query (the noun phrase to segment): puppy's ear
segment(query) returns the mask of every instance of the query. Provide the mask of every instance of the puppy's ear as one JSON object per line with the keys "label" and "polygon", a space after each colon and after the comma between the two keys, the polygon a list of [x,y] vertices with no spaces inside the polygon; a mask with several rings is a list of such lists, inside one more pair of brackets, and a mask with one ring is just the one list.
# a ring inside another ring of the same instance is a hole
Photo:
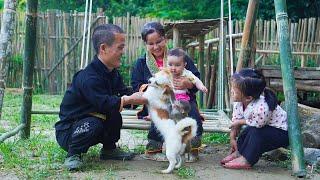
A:
{"label": "puppy's ear", "polygon": [[166,85],[164,86],[163,95],[168,95],[170,98],[171,103],[175,102],[176,99],[175,98],[174,91],[173,93],[173,88],[172,88],[168,85]]}

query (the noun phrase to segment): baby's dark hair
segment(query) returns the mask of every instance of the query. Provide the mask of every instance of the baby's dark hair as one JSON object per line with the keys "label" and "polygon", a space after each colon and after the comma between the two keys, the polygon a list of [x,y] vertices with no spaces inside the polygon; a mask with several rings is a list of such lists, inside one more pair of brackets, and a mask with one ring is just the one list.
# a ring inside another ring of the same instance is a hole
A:
{"label": "baby's dark hair", "polygon": [[261,71],[255,69],[249,68],[243,68],[237,73],[233,74],[232,79],[232,81],[239,89],[245,96],[252,96],[254,100],[255,99],[258,99],[262,93],[264,93],[265,99],[271,111],[275,110],[275,109],[277,105],[277,99],[275,93],[271,90],[267,88],[266,87],[266,82],[265,78],[261,72]]}
{"label": "baby's dark hair", "polygon": [[153,33],[156,32],[162,37],[165,37],[165,30],[161,23],[157,22],[149,22],[147,23],[146,23],[143,27],[141,31],[141,36],[143,41],[146,42],[147,42],[147,37],[148,35]]}
{"label": "baby's dark hair", "polygon": [[175,56],[180,58],[181,57],[185,63],[185,58],[187,55],[185,51],[181,48],[174,48],[170,50],[169,49],[168,56]]}

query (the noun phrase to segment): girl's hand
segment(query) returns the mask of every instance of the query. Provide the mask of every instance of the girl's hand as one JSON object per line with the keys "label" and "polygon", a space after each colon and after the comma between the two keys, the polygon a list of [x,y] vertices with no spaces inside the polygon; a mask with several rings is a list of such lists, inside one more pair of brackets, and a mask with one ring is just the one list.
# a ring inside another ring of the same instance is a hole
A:
{"label": "girl's hand", "polygon": [[231,154],[232,153],[236,151],[238,151],[237,143],[235,139],[230,139],[231,150]]}
{"label": "girl's hand", "polygon": [[246,123],[246,121],[244,120],[237,120],[233,122],[232,123],[229,128],[231,129],[235,128],[236,129],[240,128],[241,125],[245,125]]}
{"label": "girl's hand", "polygon": [[191,89],[193,88],[193,84],[188,78],[184,77],[174,77],[173,80],[173,84],[175,89],[179,90],[186,89]]}

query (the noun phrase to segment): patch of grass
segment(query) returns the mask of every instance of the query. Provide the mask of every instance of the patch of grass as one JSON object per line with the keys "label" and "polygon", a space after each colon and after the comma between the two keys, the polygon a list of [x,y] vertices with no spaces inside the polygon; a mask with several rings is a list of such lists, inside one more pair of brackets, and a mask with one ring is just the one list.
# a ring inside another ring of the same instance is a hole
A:
{"label": "patch of grass", "polygon": [[179,177],[183,179],[187,179],[194,178],[195,176],[196,171],[193,169],[189,167],[182,167],[178,169],[178,173],[177,174]]}
{"label": "patch of grass", "polygon": [[202,138],[202,142],[206,144],[228,144],[230,140],[229,135],[229,133],[204,133]]}
{"label": "patch of grass", "polygon": [[148,131],[140,130],[130,130],[131,135],[132,134],[137,138],[143,138],[141,139],[147,138]]}
{"label": "patch of grass", "polygon": [[146,148],[146,146],[144,145],[137,145],[133,150],[133,152],[139,154],[143,154],[145,152]]}
{"label": "patch of grass", "polygon": [[67,153],[60,148],[56,142],[46,140],[44,136],[34,136],[27,140],[19,140],[11,142],[7,142],[0,144],[0,153],[3,155],[4,163],[0,164],[0,168],[9,170],[10,169],[21,175],[26,177],[27,179],[32,178],[39,179],[43,179],[55,175],[63,170],[61,166]]}
{"label": "patch of grass", "polygon": [[[6,91],[5,94],[4,99],[3,110],[2,119],[3,119],[16,124],[20,123],[21,114],[22,98],[22,94],[13,93]],[[59,107],[62,100],[63,95],[33,95],[33,97],[32,101],[33,105],[32,110],[59,110]],[[58,116],[56,115],[42,115],[44,114],[38,115],[32,115],[32,122],[46,122],[51,124],[56,121],[57,121]]]}

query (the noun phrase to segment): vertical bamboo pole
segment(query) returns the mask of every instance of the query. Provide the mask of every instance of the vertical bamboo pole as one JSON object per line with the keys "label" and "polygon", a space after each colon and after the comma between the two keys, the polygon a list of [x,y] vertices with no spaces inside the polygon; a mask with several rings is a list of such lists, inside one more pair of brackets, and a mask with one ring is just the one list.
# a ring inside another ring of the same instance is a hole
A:
{"label": "vertical bamboo pole", "polygon": [[[130,29],[129,30],[130,19],[130,14],[131,13],[127,12],[126,21],[126,40],[125,38],[126,42],[126,46],[125,59],[125,63],[130,64],[131,58],[130,60],[129,54],[130,48],[129,44],[130,40],[129,37],[130,39],[129,35],[130,31],[129,33]],[[129,70],[130,72],[130,67]]]}
{"label": "vertical bamboo pole", "polygon": [[[208,90],[208,92],[210,91],[209,87],[211,71],[210,69],[211,65],[212,51],[212,43],[210,43],[207,48],[206,53],[206,58],[205,56],[206,61],[205,74],[204,79],[205,79],[204,83]],[[207,103],[208,99],[208,93],[206,94],[204,94],[204,104],[205,106],[209,103]]]}
{"label": "vertical bamboo pole", "polygon": [[[70,36],[69,32],[69,28],[67,24],[69,24],[70,20],[70,14],[68,13],[63,13],[63,20],[64,38],[63,43],[64,41],[64,49],[63,51],[64,53],[68,51],[69,46],[68,39]],[[66,57],[66,58],[63,65],[64,69],[64,73],[63,77],[64,81],[64,87],[62,89],[63,92],[67,90],[68,78],[68,69],[69,71],[68,64],[68,57]]]}
{"label": "vertical bamboo pole", "polygon": [[30,137],[31,114],[32,102],[32,94],[33,86],[32,88],[33,76],[33,72],[35,56],[35,52],[36,44],[34,43],[36,39],[37,12],[38,0],[27,0],[26,19],[26,26],[25,47],[23,67],[23,99],[21,111],[21,123],[26,125],[22,130],[20,134],[21,138],[25,139]]}
{"label": "vertical bamboo pole", "polygon": [[[307,21],[307,19],[303,19],[303,26],[302,39],[302,43],[300,51],[302,51],[300,52],[304,51],[304,49],[306,38]],[[306,61],[305,55],[302,55],[301,58],[301,67],[305,67]]]}
{"label": "vertical bamboo pole", "polygon": [[[199,58],[198,67],[200,71],[200,78],[203,83],[204,81],[204,76],[205,78],[204,69],[204,44],[205,40],[204,39],[204,35],[200,35],[199,38]],[[199,105],[202,109],[203,105],[203,92],[200,92],[200,98]]]}
{"label": "vertical bamboo pole", "polygon": [[180,47],[180,35],[179,31],[177,27],[176,28],[174,24],[173,31],[173,46],[174,48],[179,47]]}
{"label": "vertical bamboo pole", "polygon": [[253,34],[254,32],[256,19],[259,5],[259,1],[257,0],[249,0],[248,7],[247,11],[245,24],[243,32],[240,55],[238,59],[236,71],[238,72],[242,67],[248,67],[248,65],[249,59],[253,58],[251,55],[251,49],[253,45]]}
{"label": "vertical bamboo pole", "polygon": [[195,47],[188,48],[191,50],[189,50],[189,54],[193,61],[194,61],[195,55]]}
{"label": "vertical bamboo pole", "polygon": [[223,103],[224,97],[224,75],[225,57],[225,33],[224,22],[223,15],[224,17],[223,6],[223,0],[221,0],[220,5],[221,6],[220,11],[220,24],[219,33],[220,31],[219,38],[219,57],[218,70],[218,74],[217,78],[218,86],[217,90],[218,98],[217,109],[220,110],[224,110],[224,101]]}
{"label": "vertical bamboo pole", "polygon": [[303,159],[304,159],[303,149],[301,137],[301,133],[300,122],[298,114],[297,99],[297,94],[294,77],[292,63],[292,56],[289,39],[288,24],[288,19],[286,1],[284,0],[274,0],[277,25],[278,29],[278,36],[280,53],[281,69],[283,80],[283,89],[285,96],[285,102],[288,118],[288,130],[290,143],[292,152],[291,156],[292,160],[292,168],[295,175],[302,177],[306,175],[305,167]]}

